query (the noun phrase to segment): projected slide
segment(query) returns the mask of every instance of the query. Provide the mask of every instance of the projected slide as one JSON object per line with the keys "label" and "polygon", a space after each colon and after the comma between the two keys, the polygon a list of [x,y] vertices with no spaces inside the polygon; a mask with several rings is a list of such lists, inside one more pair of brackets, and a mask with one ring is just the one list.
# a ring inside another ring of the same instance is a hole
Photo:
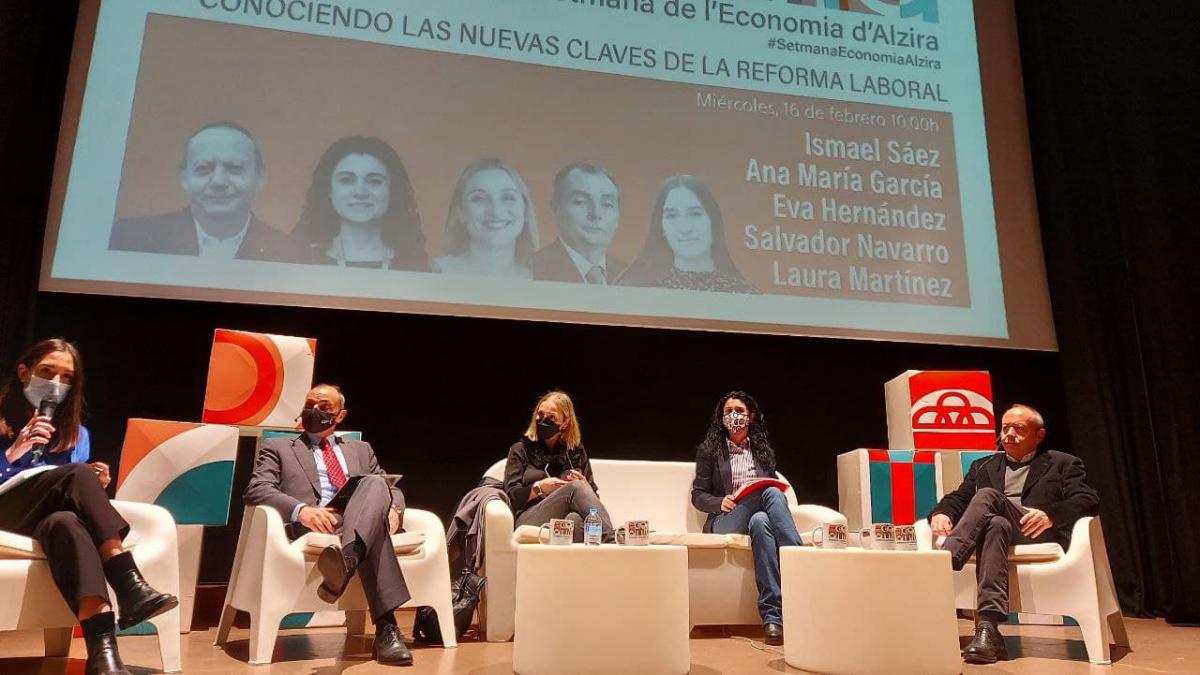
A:
{"label": "projected slide", "polygon": [[[1013,339],[997,225],[974,13],[971,2],[856,0],[787,1],[515,0],[508,2],[359,0],[108,0],[95,9],[95,31],[71,145],[61,153],[61,214],[52,214],[42,289],[601,323],[1002,344]],[[1019,319],[1050,324],[1047,311]],[[1054,347],[1045,337],[1022,346]]]}

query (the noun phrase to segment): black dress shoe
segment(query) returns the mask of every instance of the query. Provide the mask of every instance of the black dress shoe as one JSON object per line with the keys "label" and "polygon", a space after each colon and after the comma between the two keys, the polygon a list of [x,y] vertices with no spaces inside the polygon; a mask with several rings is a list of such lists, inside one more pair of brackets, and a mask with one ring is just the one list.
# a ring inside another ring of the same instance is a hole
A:
{"label": "black dress shoe", "polygon": [[976,633],[974,638],[963,651],[964,660],[968,663],[977,664],[990,664],[1000,660],[1007,660],[1006,647],[1002,636],[994,622],[984,620],[977,623]]}
{"label": "black dress shoe", "polygon": [[373,657],[378,663],[386,665],[409,666],[413,664],[413,656],[405,644],[402,633],[395,624],[378,625],[373,647]]}
{"label": "black dress shoe", "polygon": [[122,662],[117,649],[114,618],[112,612],[105,612],[81,622],[87,651],[87,659],[85,667],[85,675],[131,675]]}
{"label": "black dress shoe", "polygon": [[126,629],[172,609],[180,603],[175,596],[157,591],[147,584],[134,562],[130,552],[124,552],[111,558],[103,563],[103,570],[106,579],[114,591],[119,612],[118,625],[120,629]]}
{"label": "black dress shoe", "polygon": [[770,623],[764,624],[765,644],[772,646],[780,646],[784,644],[783,629],[780,624]]}
{"label": "black dress shoe", "polygon": [[327,603],[335,603],[344,592],[355,570],[356,565],[343,554],[342,548],[338,545],[330,545],[323,550],[319,556],[316,565],[323,578],[322,582],[317,590],[318,596]]}

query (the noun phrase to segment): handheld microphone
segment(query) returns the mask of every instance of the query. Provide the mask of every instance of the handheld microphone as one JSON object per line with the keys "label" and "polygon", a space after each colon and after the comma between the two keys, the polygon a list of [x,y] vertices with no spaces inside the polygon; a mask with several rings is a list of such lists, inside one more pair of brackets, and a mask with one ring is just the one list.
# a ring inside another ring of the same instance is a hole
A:
{"label": "handheld microphone", "polygon": [[[44,399],[38,407],[37,416],[52,418],[57,407],[58,403],[52,399]],[[46,449],[46,443],[37,443],[31,447],[31,459],[34,464],[40,460]]]}

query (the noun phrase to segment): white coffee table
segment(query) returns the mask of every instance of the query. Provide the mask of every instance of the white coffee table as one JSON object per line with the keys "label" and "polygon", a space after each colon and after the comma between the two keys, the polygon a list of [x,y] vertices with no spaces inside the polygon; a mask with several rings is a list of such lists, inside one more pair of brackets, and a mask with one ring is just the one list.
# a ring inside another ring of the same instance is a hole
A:
{"label": "white coffee table", "polygon": [[517,551],[516,604],[513,669],[521,675],[615,673],[679,675],[690,670],[687,548],[682,546],[602,546],[521,544]]}
{"label": "white coffee table", "polygon": [[833,674],[926,675],[955,675],[962,672],[950,555],[944,551],[880,551],[855,548],[836,550],[807,547],[782,547],[781,554],[785,660],[788,665],[810,671]]}

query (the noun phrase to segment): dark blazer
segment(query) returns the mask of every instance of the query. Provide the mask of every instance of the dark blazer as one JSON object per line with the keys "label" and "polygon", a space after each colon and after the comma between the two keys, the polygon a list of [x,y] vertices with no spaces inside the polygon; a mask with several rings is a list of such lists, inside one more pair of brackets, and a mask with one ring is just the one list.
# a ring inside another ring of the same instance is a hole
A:
{"label": "dark blazer", "polygon": [[541,501],[540,499],[529,500],[532,484],[549,476],[561,477],[573,468],[581,472],[594,491],[599,493],[585,448],[582,444],[565,452],[548,454],[543,443],[523,437],[511,446],[507,457],[503,487],[515,516],[519,516],[521,512]]}
{"label": "dark blazer", "polygon": [[[117,250],[195,256],[199,255],[199,244],[192,215],[189,208],[177,212],[151,216],[122,219],[113,224],[108,250]],[[235,259],[283,262],[308,262],[312,255],[290,235],[279,231],[265,224],[253,215],[244,238]]]}
{"label": "dark blazer", "polygon": [[[320,498],[320,484],[315,459],[304,435],[288,438],[274,438],[266,440],[253,470],[250,482],[243,495],[245,505],[266,505],[279,511],[285,522],[289,522],[297,505],[317,506]],[[336,437],[346,462],[347,475],[384,474],[370,445],[366,442]],[[404,495],[399,488],[392,487],[392,504],[401,510],[405,507]]]}
{"label": "dark blazer", "polygon": [[[584,279],[560,239],[556,239],[554,242],[537,251],[533,257],[532,269],[535,280],[544,280],[583,283]],[[606,255],[606,262],[605,273],[607,282],[612,285],[616,280],[627,268],[628,264],[610,255]]]}
{"label": "dark blazer", "polygon": [[[1038,450],[1031,462],[1021,496],[1022,505],[1046,512],[1053,524],[1048,533],[1052,533],[1052,539],[1064,547],[1068,546],[1073,525],[1080,517],[1097,515],[1099,506],[1099,494],[1087,484],[1083,462],[1075,456],[1052,450]],[[955,523],[960,519],[977,490],[988,487],[1004,492],[1005,454],[1002,452],[975,462],[958,488],[944,496],[929,515],[942,513]]]}
{"label": "dark blazer", "polygon": [[[694,508],[709,515],[703,527],[703,532],[710,532],[713,519],[722,512],[721,504],[724,497],[733,493],[732,473],[729,454],[727,446],[723,446],[718,453],[709,453],[702,449],[698,451],[696,461],[696,471],[691,494],[691,500]],[[776,467],[762,467],[755,463],[757,477],[776,478]]]}

